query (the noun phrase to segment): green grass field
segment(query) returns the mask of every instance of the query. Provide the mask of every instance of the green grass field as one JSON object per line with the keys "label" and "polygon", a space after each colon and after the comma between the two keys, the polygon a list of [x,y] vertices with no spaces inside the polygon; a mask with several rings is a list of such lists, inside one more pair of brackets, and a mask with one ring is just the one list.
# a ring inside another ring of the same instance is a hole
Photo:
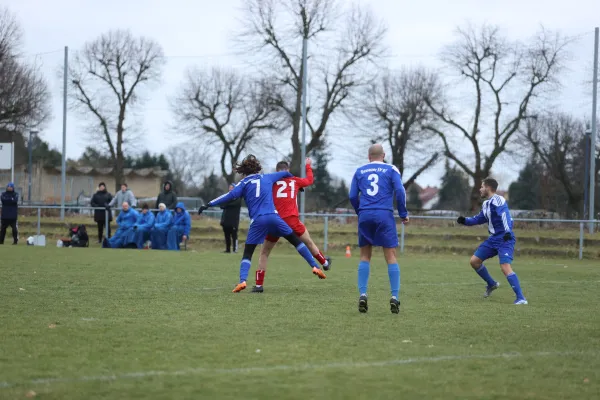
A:
{"label": "green grass field", "polygon": [[[297,254],[280,247],[272,258],[266,278],[264,294],[230,293],[238,277],[239,256],[205,252],[165,252],[122,250],[37,248],[2,246],[0,269],[0,399],[85,399],[495,399],[598,399],[600,395],[600,267],[597,260],[574,260],[519,258],[515,265],[530,305],[513,306],[513,293],[505,281],[489,300],[481,298],[485,286],[467,265],[468,257],[437,255],[414,255],[401,257],[401,315],[390,314],[387,269],[379,255],[372,265],[368,314],[357,313],[356,256],[346,260],[341,253],[332,255],[335,261],[326,281],[318,281]],[[487,264],[497,279],[502,278],[495,260]]]}

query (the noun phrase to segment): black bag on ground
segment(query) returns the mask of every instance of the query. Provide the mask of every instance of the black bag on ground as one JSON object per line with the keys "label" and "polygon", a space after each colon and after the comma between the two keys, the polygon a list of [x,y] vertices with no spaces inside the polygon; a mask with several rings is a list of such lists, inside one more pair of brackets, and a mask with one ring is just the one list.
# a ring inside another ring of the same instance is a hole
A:
{"label": "black bag on ground", "polygon": [[89,247],[89,239],[85,225],[77,225],[79,226],[74,226],[70,228],[68,236],[70,237],[70,241],[63,241],[63,245],[66,247]]}

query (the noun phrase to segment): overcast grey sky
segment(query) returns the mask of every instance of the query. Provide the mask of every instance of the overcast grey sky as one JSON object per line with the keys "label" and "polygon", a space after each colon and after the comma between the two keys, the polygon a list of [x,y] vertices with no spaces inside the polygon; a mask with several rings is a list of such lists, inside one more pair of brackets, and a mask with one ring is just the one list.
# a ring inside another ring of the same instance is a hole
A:
{"label": "overcast grey sky", "polygon": [[[183,138],[164,139],[172,120],[167,97],[172,96],[180,83],[185,69],[191,65],[219,65],[242,69],[248,66],[244,57],[232,55],[232,32],[239,28],[241,0],[169,0],[102,0],[3,0],[4,4],[16,14],[25,31],[25,52],[31,61],[38,63],[48,79],[53,97],[54,117],[43,132],[43,137],[59,149],[62,142],[62,124],[61,81],[56,75],[56,68],[63,62],[62,48],[67,44],[72,52],[109,29],[130,28],[134,34],[152,37],[162,45],[168,58],[161,85],[151,93],[141,113],[142,130],[147,134],[139,149],[160,152],[176,142],[183,142]],[[550,1],[528,0],[483,1],[479,0],[432,0],[419,2],[403,0],[362,0],[357,3],[369,5],[374,13],[386,22],[388,29],[386,43],[393,56],[387,59],[388,66],[393,68],[405,65],[422,65],[438,69],[437,54],[442,46],[452,41],[455,28],[468,21],[478,25],[485,22],[498,25],[510,39],[525,40],[536,32],[541,24],[550,29],[558,29],[567,35],[581,37],[570,49],[571,60],[562,78],[563,88],[546,106],[563,109],[583,118],[591,116],[591,86],[583,83],[591,80],[593,48],[593,27],[600,25],[600,2],[593,0]],[[70,112],[68,119],[68,157],[77,157],[88,143],[78,134],[84,125],[80,116]],[[334,159],[330,166],[332,173],[349,181],[353,172],[346,154],[334,151]],[[503,158],[496,168],[504,188],[518,174],[518,165],[511,159]],[[443,170],[443,162],[417,181],[423,185],[437,185]]]}

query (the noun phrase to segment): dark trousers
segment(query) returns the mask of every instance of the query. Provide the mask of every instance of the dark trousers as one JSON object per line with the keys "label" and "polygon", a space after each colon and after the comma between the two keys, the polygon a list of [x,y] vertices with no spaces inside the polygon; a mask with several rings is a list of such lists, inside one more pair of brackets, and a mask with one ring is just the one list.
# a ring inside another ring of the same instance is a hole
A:
{"label": "dark trousers", "polygon": [[13,240],[14,243],[17,243],[18,239],[18,230],[17,219],[1,219],[0,224],[0,244],[3,244],[5,239],[7,228],[10,226],[12,230]]}
{"label": "dark trousers", "polygon": [[235,227],[227,226],[223,226],[223,230],[225,238],[226,248],[226,252],[231,252],[232,245],[233,243],[233,251],[236,252],[237,250],[238,245],[238,241],[237,228]]}
{"label": "dark trousers", "polygon": [[[105,227],[106,226],[105,221],[99,221],[101,222],[97,222],[98,230],[98,239],[101,243],[104,235]],[[111,237],[111,234],[110,221],[108,227],[108,232],[107,239]]]}

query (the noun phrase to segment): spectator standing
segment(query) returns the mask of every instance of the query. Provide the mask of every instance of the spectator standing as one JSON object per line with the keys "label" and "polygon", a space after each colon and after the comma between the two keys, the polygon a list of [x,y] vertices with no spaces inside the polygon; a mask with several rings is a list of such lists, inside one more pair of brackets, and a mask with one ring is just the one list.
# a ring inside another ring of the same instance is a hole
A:
{"label": "spectator standing", "polygon": [[[222,206],[223,211],[220,223],[224,232],[226,248],[225,253],[231,253],[232,247],[235,254],[238,248],[238,232],[242,200],[241,197]],[[233,190],[234,185],[230,183],[229,191]]]}
{"label": "spectator standing", "polygon": [[179,244],[186,241],[189,237],[191,229],[191,218],[188,212],[186,211],[184,203],[181,202],[177,203],[173,219],[173,223],[167,234],[167,250],[179,250],[180,248]]}
{"label": "spectator standing", "polygon": [[159,204],[163,203],[168,210],[174,210],[178,201],[176,193],[173,190],[173,186],[171,181],[165,181],[162,192],[158,195],[155,207],[157,209],[159,208]]}
{"label": "spectator standing", "polygon": [[121,205],[126,201],[129,205],[129,206],[134,208],[137,206],[137,202],[133,192],[128,189],[128,185],[124,182],[121,186],[121,190],[115,195],[109,204],[110,207],[114,207],[116,205]]}
{"label": "spectator standing", "polygon": [[[112,213],[109,206],[113,198],[112,194],[107,191],[105,183],[101,182],[98,186],[98,191],[91,197],[91,207],[98,208],[102,208],[102,210],[94,210],[94,220],[97,224],[98,228],[98,242],[102,243],[105,228],[108,230],[106,238],[111,238],[110,222],[112,221]],[[106,228],[106,214],[108,212],[108,225]]]}
{"label": "spectator standing", "polygon": [[142,211],[138,218],[137,222],[134,226],[135,236],[135,242],[138,249],[142,249],[144,247],[144,243],[150,239],[150,233],[154,225],[155,221],[155,217],[153,213],[149,212],[149,208],[148,204],[143,204]]}
{"label": "spectator standing", "polygon": [[167,236],[169,230],[172,224],[172,215],[171,211],[167,209],[165,204],[162,203],[158,205],[159,211],[156,216],[154,226],[151,232],[151,241],[153,250],[166,250]]}
{"label": "spectator standing", "polygon": [[0,196],[2,208],[0,218],[0,244],[4,244],[5,237],[7,229],[10,225],[12,231],[13,239],[13,245],[18,245],[18,226],[17,222],[18,218],[18,208],[19,194],[15,191],[14,182],[9,182],[5,191]]}

